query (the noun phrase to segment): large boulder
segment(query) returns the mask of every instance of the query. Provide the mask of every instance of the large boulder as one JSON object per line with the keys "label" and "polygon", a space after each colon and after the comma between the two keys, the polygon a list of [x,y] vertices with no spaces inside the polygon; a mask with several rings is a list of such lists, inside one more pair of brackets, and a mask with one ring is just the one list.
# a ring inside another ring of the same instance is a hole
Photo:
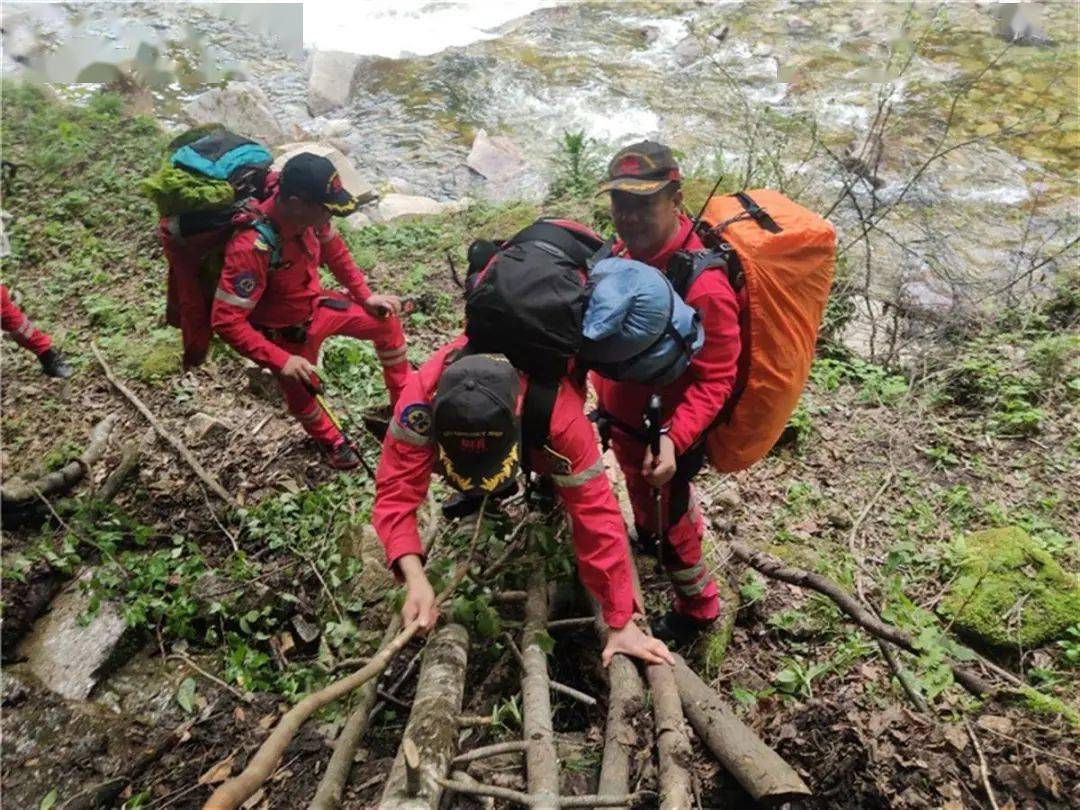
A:
{"label": "large boulder", "polygon": [[1080,590],[1075,573],[1066,573],[1047,551],[1034,541],[1023,528],[1014,526],[970,533],[960,541],[961,560],[958,571],[941,604],[941,611],[961,632],[981,643],[993,647],[1016,647],[1031,649],[1062,637],[1068,628],[1080,622]]}
{"label": "large boulder", "polygon": [[86,571],[80,578],[70,583],[51,603],[49,612],[36,622],[17,650],[18,657],[26,660],[26,666],[47,688],[69,699],[85,700],[99,681],[129,657],[137,644],[137,637],[128,627],[116,603],[104,601],[92,610],[92,594],[83,588],[83,582],[89,579],[93,572]]}
{"label": "large boulder", "polygon": [[330,160],[338,170],[343,187],[355,196],[361,205],[376,199],[378,195],[371,183],[364,179],[345,155],[332,145],[324,142],[312,141],[308,142],[296,142],[285,144],[274,150],[276,155],[272,168],[279,172],[290,157],[305,152],[323,156]]}
{"label": "large boulder", "polygon": [[476,135],[470,152],[466,160],[468,167],[487,179],[496,183],[505,182],[521,172],[525,165],[524,156],[514,142],[505,136],[490,136],[481,128]]}
{"label": "large boulder", "polygon": [[219,123],[227,128],[247,137],[272,145],[282,143],[286,138],[285,132],[271,111],[267,97],[260,87],[250,82],[230,82],[221,87],[209,90],[196,97],[184,107],[184,113],[190,123],[196,125]]}
{"label": "large boulder", "polygon": [[458,212],[468,207],[469,203],[468,199],[446,202],[440,202],[431,198],[421,196],[398,194],[387,194],[380,199],[377,211],[379,220],[385,222],[422,216],[440,215]]}
{"label": "large boulder", "polygon": [[308,85],[307,107],[311,115],[320,116],[343,105],[349,100],[353,81],[361,57],[351,53],[335,51],[317,51],[313,54]]}

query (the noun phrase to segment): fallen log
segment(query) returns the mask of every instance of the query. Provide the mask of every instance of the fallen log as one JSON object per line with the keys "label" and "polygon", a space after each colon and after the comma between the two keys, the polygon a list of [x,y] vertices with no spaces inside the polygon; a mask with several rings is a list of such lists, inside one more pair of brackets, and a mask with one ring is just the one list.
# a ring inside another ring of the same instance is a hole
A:
{"label": "fallen log", "polygon": [[117,495],[129,476],[137,469],[145,452],[152,444],[155,434],[153,428],[148,428],[141,439],[129,442],[122,449],[121,460],[117,466],[107,477],[95,494],[96,498],[104,502],[111,502]]}
{"label": "fallen log", "polygon": [[666,664],[647,664],[646,675],[651,691],[659,765],[660,810],[688,810],[694,806],[694,795],[692,779],[689,769],[693,759],[679,695],[676,685],[672,668]]}
{"label": "fallen log", "polygon": [[700,739],[716,758],[757,803],[773,808],[788,802],[809,797],[812,793],[795,771],[734,714],[718,695],[691,670],[680,656],[675,655],[674,678],[685,714]]}
{"label": "fallen log", "polygon": [[[356,704],[335,744],[333,753],[308,810],[333,810],[340,805],[341,799],[348,780],[356,751],[369,723],[369,718],[377,699],[377,679],[372,679],[362,685]],[[384,634],[379,649],[387,648],[401,631],[402,623],[400,613],[395,613]]]}
{"label": "fallen log", "polygon": [[[873,635],[916,655],[921,653],[910,634],[879,619],[838,584],[821,575],[787,565],[782,561],[763,552],[754,550],[737,541],[730,541],[728,546],[734,556],[766,576],[803,588],[807,588],[828,597],[858,625]],[[951,667],[955,679],[974,696],[982,698],[992,695],[995,690],[984,678],[966,667],[953,663]]]}
{"label": "fallen log", "polygon": [[[256,792],[272,774],[279,764],[284,751],[302,724],[310,715],[372,679],[377,678],[393,658],[418,633],[419,627],[418,621],[412,621],[386,647],[382,649],[358,672],[339,680],[304,698],[283,715],[272,733],[256,752],[242,773],[219,786],[204,805],[202,810],[235,810]],[[456,572],[444,589],[436,597],[435,607],[441,605],[453,592],[468,573],[473,561],[477,541],[483,522],[478,520],[465,561],[458,565]]]}
{"label": "fallen log", "polygon": [[[528,792],[531,798],[531,806],[540,810],[557,810],[559,789],[558,761],[554,742],[547,657],[538,640],[546,634],[547,610],[547,586],[543,563],[532,565],[528,581],[522,644],[523,675],[522,682],[523,730],[526,743],[526,765]],[[535,552],[537,548],[536,535],[530,535],[529,547]]]}
{"label": "fallen log", "polygon": [[92,343],[91,348],[107,379],[147,420],[159,435],[168,443],[194,472],[204,484],[226,504],[235,509],[239,508],[239,504],[200,463],[183,443],[177,437],[175,431],[167,430],[139,397],[116,378],[96,345]]}
{"label": "fallen log", "polygon": [[[333,753],[308,810],[334,810],[339,806],[349,777],[356,752],[374,714],[378,697],[378,683],[376,678],[361,686],[355,706],[334,745]],[[424,550],[430,553],[438,528],[439,509],[434,497],[429,494],[426,526],[421,539]],[[379,645],[380,650],[389,645],[402,629],[401,613],[394,613]]]}
{"label": "fallen log", "polygon": [[[438,807],[443,788],[436,779],[447,774],[457,748],[458,732],[456,717],[462,706],[469,643],[468,632],[459,624],[450,624],[435,633],[425,650],[416,691],[401,747],[391,769],[379,806],[383,810],[433,810]],[[407,751],[407,744],[416,747]]]}
{"label": "fallen log", "polygon": [[[634,724],[645,711],[645,695],[643,682],[636,666],[628,657],[620,653],[613,657],[607,669],[609,691],[604,746],[597,790],[599,794],[618,795],[627,793],[630,785],[633,751],[642,743]],[[603,620],[599,604],[590,596],[595,618],[595,628],[603,646],[607,643],[608,627]]]}
{"label": "fallen log", "polygon": [[32,482],[16,482],[0,487],[0,502],[5,510],[25,508],[40,497],[48,497],[66,493],[84,478],[92,466],[99,461],[105,452],[111,431],[120,418],[118,414],[111,414],[100,421],[91,431],[88,444],[79,457],[69,462],[59,469],[44,475]]}

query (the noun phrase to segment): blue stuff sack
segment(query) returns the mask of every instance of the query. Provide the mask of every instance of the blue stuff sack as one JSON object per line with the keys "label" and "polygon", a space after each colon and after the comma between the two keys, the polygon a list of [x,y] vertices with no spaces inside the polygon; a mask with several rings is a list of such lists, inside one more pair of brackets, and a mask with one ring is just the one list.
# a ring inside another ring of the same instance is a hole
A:
{"label": "blue stuff sack", "polygon": [[620,258],[608,258],[597,263],[588,279],[592,290],[583,321],[584,344],[578,355],[588,366],[606,378],[661,386],[671,383],[684,373],[695,354],[704,343],[704,335],[697,312],[684,302],[661,271],[641,262]]}

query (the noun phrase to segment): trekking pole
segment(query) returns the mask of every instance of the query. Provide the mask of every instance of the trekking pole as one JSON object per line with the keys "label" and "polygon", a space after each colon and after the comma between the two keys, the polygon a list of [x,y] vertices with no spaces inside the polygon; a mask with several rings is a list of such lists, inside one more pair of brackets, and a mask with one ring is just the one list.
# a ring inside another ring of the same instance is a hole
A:
{"label": "trekking pole", "polygon": [[[662,430],[662,402],[659,394],[652,394],[649,400],[644,415],[645,428],[654,461],[659,460]],[[658,549],[658,556],[662,553],[663,539],[665,534],[662,510],[662,487],[654,487],[654,504]]]}
{"label": "trekking pole", "polygon": [[319,406],[335,428],[339,431],[345,441],[355,452],[365,470],[371,479],[375,481],[375,473],[364,457],[358,445],[344,428],[340,420],[330,406],[321,385],[306,383],[306,386]]}
{"label": "trekking pole", "polygon": [[692,226],[683,241],[678,250],[683,250],[688,242],[692,234],[696,232],[707,206],[714,196],[724,178],[721,174],[714,186],[692,222]]}

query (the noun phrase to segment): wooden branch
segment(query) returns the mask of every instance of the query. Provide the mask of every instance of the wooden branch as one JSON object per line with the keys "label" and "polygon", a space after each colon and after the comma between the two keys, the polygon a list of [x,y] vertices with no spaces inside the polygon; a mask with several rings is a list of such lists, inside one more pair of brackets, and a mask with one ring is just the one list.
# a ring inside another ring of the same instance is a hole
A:
{"label": "wooden branch", "polygon": [[457,722],[460,727],[465,727],[488,726],[493,725],[493,718],[489,715],[458,715]]}
{"label": "wooden branch", "polygon": [[[920,653],[911,636],[903,630],[881,621],[836,583],[823,576],[801,569],[788,566],[781,561],[762,552],[753,550],[738,541],[730,541],[728,546],[734,556],[770,578],[777,579],[802,588],[808,588],[828,597],[858,625],[873,635],[916,655]],[[994,693],[994,687],[973,671],[954,663],[952,669],[955,679],[971,693],[977,697],[987,697]]]}
{"label": "wooden branch", "polygon": [[95,494],[96,498],[104,502],[111,502],[119,492],[128,478],[138,467],[146,450],[150,447],[156,434],[152,428],[148,428],[140,439],[128,443],[124,446],[119,464],[109,475]]}
{"label": "wooden branch", "polygon": [[[369,718],[377,699],[377,680],[373,679],[362,685],[357,702],[334,746],[334,750],[308,810],[332,810],[339,806],[349,776],[356,751],[369,723]],[[387,648],[401,630],[402,622],[400,613],[395,613],[383,636],[379,649]]]}
{"label": "wooden branch", "polygon": [[[548,686],[550,690],[564,694],[577,700],[589,706],[593,706],[597,705],[597,700],[591,696],[572,687],[552,679],[548,678]],[[504,633],[504,636],[508,643],[510,649],[520,665],[524,668],[524,658],[522,653],[509,633]]]}
{"label": "wooden branch", "polygon": [[[525,611],[525,624],[522,635],[522,659],[523,665],[522,692],[524,737],[528,744],[526,755],[527,783],[532,807],[542,810],[557,810],[559,789],[558,760],[554,743],[547,657],[538,639],[545,634],[548,616],[547,585],[543,563],[533,564],[529,575]],[[529,547],[535,554],[538,547],[536,535],[530,531]]]}
{"label": "wooden branch", "polygon": [[[479,786],[481,783],[466,772],[461,770],[457,770],[452,772],[450,780],[456,783],[462,784],[471,787]],[[495,800],[490,797],[475,796],[475,801],[480,804],[483,810],[494,810],[495,806]]]}
{"label": "wooden branch", "polygon": [[459,624],[450,624],[435,633],[426,647],[417,686],[402,745],[394,762],[379,804],[381,810],[417,810],[424,807],[436,810],[443,791],[436,778],[447,774],[457,748],[458,730],[456,718],[463,701],[469,641],[466,629]]}
{"label": "wooden branch", "polygon": [[685,721],[672,667],[666,664],[647,664],[646,675],[651,691],[659,765],[660,810],[688,810],[694,806],[694,796],[692,780],[688,767],[692,760],[692,752],[685,726]]}
{"label": "wooden branch", "polygon": [[177,453],[207,487],[225,503],[236,510],[240,505],[200,463],[183,443],[177,438],[175,430],[170,430],[163,425],[138,396],[117,379],[105,360],[96,344],[92,343],[91,348],[107,379],[147,420],[161,437],[172,446]]}
{"label": "wooden branch", "polygon": [[965,719],[965,726],[979,760],[980,772],[982,783],[988,799],[993,810],[999,810],[999,806],[989,780],[989,774],[986,760],[978,740],[970,723]]}
{"label": "wooden branch", "polygon": [[[474,781],[468,782],[446,779],[440,777],[438,781],[442,786],[461,794],[497,798],[533,808],[544,808],[536,796],[513,790],[479,783]],[[641,791],[637,793],[622,795],[601,795],[597,794],[577,796],[553,796],[556,808],[621,807],[630,806],[654,794],[648,791]]]}
{"label": "wooden branch", "polygon": [[[628,793],[631,777],[631,767],[633,751],[642,742],[635,728],[635,721],[645,712],[645,697],[644,686],[638,670],[632,660],[620,652],[613,657],[607,669],[608,683],[608,706],[603,753],[597,790],[600,794],[619,795]],[[603,645],[607,642],[608,627],[603,619],[600,604],[589,594],[595,617],[595,627]]]}
{"label": "wooden branch", "polygon": [[734,714],[718,695],[691,670],[677,654],[674,675],[683,709],[698,736],[715,757],[736,779],[757,803],[771,807],[809,797],[811,792],[795,771]]}
{"label": "wooden branch", "polygon": [[[333,753],[319,784],[309,810],[335,810],[339,805],[351,771],[356,752],[377,708],[377,680],[373,679],[363,685],[355,705],[340,735],[335,743]],[[424,551],[430,551],[438,530],[439,512],[434,498],[429,495],[429,511],[425,529],[421,539]],[[390,644],[401,630],[403,621],[400,613],[394,613],[379,645],[380,650]],[[406,675],[411,669],[414,658],[406,668]],[[391,692],[395,691],[396,683],[391,688]]]}
{"label": "wooden branch", "polygon": [[100,421],[91,431],[88,444],[79,457],[69,462],[61,468],[42,476],[33,482],[16,482],[0,488],[0,500],[5,508],[19,508],[24,507],[39,497],[48,497],[65,493],[71,489],[85,477],[91,467],[101,459],[106,449],[110,433],[120,417],[116,414],[111,414]]}
{"label": "wooden branch", "polygon": [[526,600],[526,591],[502,591],[492,595],[491,600],[493,604],[523,604]]}
{"label": "wooden branch", "polygon": [[523,740],[517,740],[493,744],[476,748],[458,755],[453,760],[454,765],[466,764],[477,760],[509,753],[520,753],[526,751],[529,744]]}
{"label": "wooden branch", "polygon": [[[243,772],[219,786],[204,806],[203,810],[235,810],[261,787],[280,763],[282,754],[302,724],[311,714],[379,675],[399,651],[410,642],[419,630],[418,621],[412,621],[386,647],[382,649],[359,671],[335,682],[301,700],[283,716],[269,737],[254,755]],[[459,565],[455,574],[441,593],[436,596],[435,607],[441,605],[463,580],[471,567],[478,537],[483,521],[478,521],[465,562]]]}

